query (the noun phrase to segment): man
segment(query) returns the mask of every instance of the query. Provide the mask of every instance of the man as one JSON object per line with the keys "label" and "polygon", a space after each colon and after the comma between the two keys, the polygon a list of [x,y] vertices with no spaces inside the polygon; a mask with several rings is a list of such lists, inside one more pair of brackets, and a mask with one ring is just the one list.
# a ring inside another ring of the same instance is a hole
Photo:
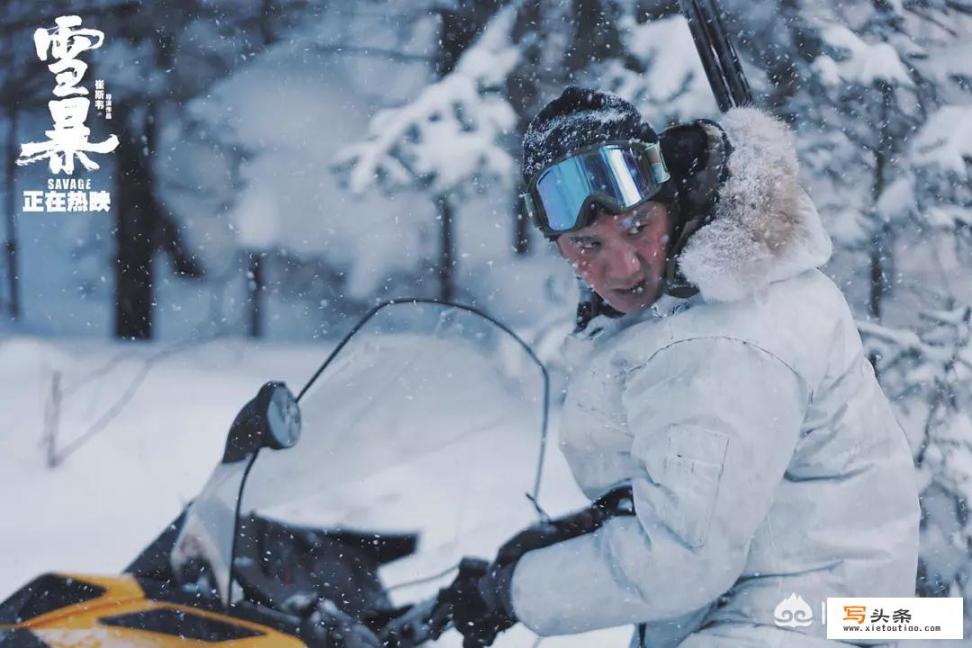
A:
{"label": "man", "polygon": [[582,312],[580,344],[564,407],[561,443],[580,488],[593,499],[627,492],[627,507],[599,504],[586,515],[591,524],[561,523],[523,533],[508,544],[486,574],[461,575],[454,590],[455,621],[468,646],[489,645],[496,633],[518,621],[544,636],[633,623],[639,626],[633,646],[694,648],[758,646],[812,647],[844,644],[827,640],[821,612],[827,596],[914,596],[919,510],[911,451],[866,358],[852,316],[838,288],[816,268],[827,261],[832,247],[814,208],[800,188],[793,136],[783,124],[752,108],[731,110],[719,124],[702,121],[669,129],[659,137],[633,106],[613,95],[572,87],[538,113],[524,137],[525,202],[535,221],[594,293]]}

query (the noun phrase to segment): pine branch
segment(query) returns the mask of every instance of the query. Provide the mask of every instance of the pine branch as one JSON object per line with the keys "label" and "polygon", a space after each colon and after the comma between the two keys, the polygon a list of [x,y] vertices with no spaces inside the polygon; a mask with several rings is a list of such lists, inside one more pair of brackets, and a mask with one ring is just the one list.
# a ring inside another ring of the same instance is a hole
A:
{"label": "pine branch", "polygon": [[946,0],[945,4],[947,8],[948,8],[965,15],[972,16],[972,5],[955,0]]}
{"label": "pine branch", "polygon": [[314,51],[322,53],[345,54],[356,56],[377,57],[402,62],[428,64],[433,60],[431,56],[422,54],[412,54],[400,51],[373,47],[365,47],[343,44],[325,44],[314,46]]}

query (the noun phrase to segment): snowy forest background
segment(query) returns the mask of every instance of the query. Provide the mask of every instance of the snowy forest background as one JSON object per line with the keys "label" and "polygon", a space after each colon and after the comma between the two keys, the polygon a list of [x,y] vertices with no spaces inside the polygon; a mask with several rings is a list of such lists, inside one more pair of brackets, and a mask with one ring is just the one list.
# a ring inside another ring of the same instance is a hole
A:
{"label": "snowy forest background", "polygon": [[[613,91],[634,102],[660,128],[678,120],[719,115],[684,21],[670,0],[357,0],[234,0],[37,2],[12,0],[0,6],[0,139],[4,146],[0,276],[0,447],[6,456],[0,475],[4,507],[27,488],[71,469],[72,453],[120,422],[119,412],[167,358],[217,342],[211,366],[251,348],[260,350],[243,374],[295,371],[282,360],[331,346],[371,305],[392,297],[415,296],[449,299],[481,307],[527,336],[556,370],[558,341],[569,328],[576,298],[573,276],[517,214],[519,135],[530,117],[569,83]],[[797,131],[806,184],[838,248],[827,270],[850,300],[882,383],[912,441],[925,504],[919,594],[972,596],[972,417],[972,3],[968,0],[720,0],[759,104],[788,121]],[[51,76],[33,51],[32,30],[71,12],[106,34],[105,46],[86,55],[89,79],[104,79],[115,103],[112,122],[89,117],[93,140],[115,132],[122,142],[98,172],[113,191],[110,214],[21,214],[21,191],[46,177],[46,169],[14,166],[19,146],[48,128]],[[0,522],[2,548],[28,547],[9,538],[58,526],[33,508]],[[22,568],[0,582],[1,597],[31,575]],[[107,460],[78,469],[77,484],[110,465]],[[216,394],[215,371],[193,383]],[[217,429],[232,415],[222,411],[210,419]],[[55,413],[62,439],[49,438]],[[167,411],[167,425],[184,426]]]}

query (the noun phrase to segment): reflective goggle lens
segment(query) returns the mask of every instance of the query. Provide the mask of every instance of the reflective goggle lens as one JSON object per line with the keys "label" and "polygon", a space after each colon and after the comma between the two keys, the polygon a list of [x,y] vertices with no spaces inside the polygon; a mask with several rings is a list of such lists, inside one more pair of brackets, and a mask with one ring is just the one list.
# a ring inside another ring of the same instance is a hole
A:
{"label": "reflective goggle lens", "polygon": [[607,144],[590,151],[573,156],[554,165],[542,172],[535,183],[533,207],[539,212],[538,225],[552,233],[560,233],[586,226],[582,221],[582,209],[589,199],[594,198],[603,204],[618,211],[626,209],[646,200],[659,191],[661,184],[669,178],[656,145]]}

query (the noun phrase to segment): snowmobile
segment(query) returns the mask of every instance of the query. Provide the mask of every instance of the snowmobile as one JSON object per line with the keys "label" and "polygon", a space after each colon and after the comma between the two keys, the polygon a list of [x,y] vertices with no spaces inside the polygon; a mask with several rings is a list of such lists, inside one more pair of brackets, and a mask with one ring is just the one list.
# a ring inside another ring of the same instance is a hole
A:
{"label": "snowmobile", "polygon": [[[446,592],[456,569],[482,569],[482,563],[461,558],[466,555],[489,555],[512,534],[535,522],[548,412],[548,379],[545,369],[527,345],[505,326],[472,308],[413,300],[384,303],[368,313],[333,351],[295,397],[283,383],[269,382],[239,412],[229,429],[222,457],[197,497],[117,576],[91,576],[59,571],[41,575],[0,604],[0,647],[202,645],[351,648],[382,646],[406,648],[439,639],[438,645],[460,645],[461,637],[451,631]],[[521,638],[500,637],[497,646],[529,644]]]}

